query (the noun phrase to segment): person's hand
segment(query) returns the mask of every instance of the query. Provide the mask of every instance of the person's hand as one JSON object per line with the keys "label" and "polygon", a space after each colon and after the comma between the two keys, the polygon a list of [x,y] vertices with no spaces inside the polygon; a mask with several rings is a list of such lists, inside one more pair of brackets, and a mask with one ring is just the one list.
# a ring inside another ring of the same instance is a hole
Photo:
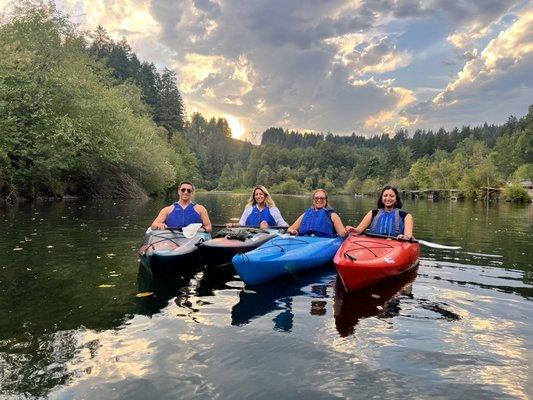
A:
{"label": "person's hand", "polygon": [[268,223],[266,221],[262,221],[259,226],[260,229],[268,229],[269,227]]}
{"label": "person's hand", "polygon": [[152,225],[152,230],[163,230],[167,229],[167,225],[164,223],[155,223],[153,224]]}
{"label": "person's hand", "polygon": [[229,228],[238,226],[238,224],[234,223],[227,223],[226,226],[227,227]]}
{"label": "person's hand", "polygon": [[286,232],[292,235],[297,235],[298,233],[299,232],[295,229],[290,227],[288,228],[287,228]]}
{"label": "person's hand", "polygon": [[413,240],[413,237],[411,236],[406,235],[402,234],[398,234],[400,235],[397,235],[397,239],[408,241],[409,241]]}
{"label": "person's hand", "polygon": [[346,226],[345,228],[345,232],[348,234],[354,233],[358,233],[356,231],[356,228],[351,226]]}

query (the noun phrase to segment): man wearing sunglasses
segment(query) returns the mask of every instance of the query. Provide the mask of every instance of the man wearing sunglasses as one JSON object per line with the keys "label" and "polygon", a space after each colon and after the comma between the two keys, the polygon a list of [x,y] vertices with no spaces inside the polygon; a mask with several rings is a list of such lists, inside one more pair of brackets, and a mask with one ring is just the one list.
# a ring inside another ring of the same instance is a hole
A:
{"label": "man wearing sunglasses", "polygon": [[201,223],[204,231],[208,232],[212,232],[212,226],[206,208],[193,202],[195,188],[191,182],[183,181],[178,187],[179,200],[173,204],[162,209],[151,225],[151,230],[163,230],[169,227],[174,228],[182,228],[194,223]]}

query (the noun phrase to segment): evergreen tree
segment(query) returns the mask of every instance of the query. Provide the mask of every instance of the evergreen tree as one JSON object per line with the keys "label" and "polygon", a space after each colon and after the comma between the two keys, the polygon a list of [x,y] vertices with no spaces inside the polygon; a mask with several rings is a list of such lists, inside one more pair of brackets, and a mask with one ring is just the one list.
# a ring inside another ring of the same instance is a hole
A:
{"label": "evergreen tree", "polygon": [[157,97],[154,119],[157,124],[166,128],[168,132],[170,141],[174,132],[183,132],[185,111],[181,95],[178,89],[176,75],[172,70],[165,69],[159,78],[156,83]]}

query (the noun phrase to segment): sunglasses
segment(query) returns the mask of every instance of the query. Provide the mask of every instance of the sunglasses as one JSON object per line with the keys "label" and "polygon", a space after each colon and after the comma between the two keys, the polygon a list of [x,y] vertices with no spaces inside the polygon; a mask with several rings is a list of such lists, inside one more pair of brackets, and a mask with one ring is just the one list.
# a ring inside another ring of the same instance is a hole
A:
{"label": "sunglasses", "polygon": [[180,191],[182,193],[186,193],[184,192],[191,193],[192,193],[192,189],[188,188],[181,188]]}
{"label": "sunglasses", "polygon": [[324,201],[328,198],[326,197],[313,197],[313,200],[318,201]]}

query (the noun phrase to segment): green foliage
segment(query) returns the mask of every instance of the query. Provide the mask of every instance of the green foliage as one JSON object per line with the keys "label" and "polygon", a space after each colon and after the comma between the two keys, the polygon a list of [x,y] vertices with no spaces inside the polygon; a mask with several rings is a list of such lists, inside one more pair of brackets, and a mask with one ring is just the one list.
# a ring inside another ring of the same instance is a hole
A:
{"label": "green foliage", "polygon": [[360,194],[361,192],[361,182],[356,178],[351,178],[347,181],[345,189],[349,194]]}
{"label": "green foliage", "polygon": [[111,174],[126,173],[148,192],[157,192],[175,183],[177,169],[186,170],[178,154],[171,150],[160,137],[141,99],[140,91],[131,84],[110,85],[111,80],[103,69],[88,55],[83,38],[77,35],[69,22],[51,7],[41,5],[36,7],[31,4],[21,8],[0,26],[0,139],[3,159],[2,182],[4,191],[13,185],[22,195],[33,197],[42,194],[91,193]]}
{"label": "green foliage", "polygon": [[[226,120],[222,118],[217,119],[213,118],[208,121],[198,113],[194,113],[186,124],[184,130],[184,134],[189,144],[191,151],[196,154],[199,161],[199,167],[200,177],[199,184],[207,189],[213,189],[219,186],[219,178],[222,170],[226,164],[237,166],[233,173],[240,176],[242,172],[243,178],[238,177],[239,182],[234,182],[233,187],[238,187],[242,185],[244,180],[245,186],[254,186],[257,175],[257,169],[259,165],[250,164],[245,172],[242,165],[253,159],[250,155],[252,145],[241,141],[235,140],[231,138],[231,130]],[[240,167],[236,164],[240,162]]]}
{"label": "green foliage", "polygon": [[166,67],[160,75],[152,63],[140,62],[125,39],[115,42],[110,38],[103,27],[99,26],[90,35],[92,42],[88,49],[89,53],[96,59],[102,61],[110,70],[117,83],[134,82],[141,91],[141,97],[144,103],[148,105],[148,109],[155,123],[165,128],[168,136],[169,142],[175,133],[183,131],[185,121],[185,109],[181,95],[177,86],[176,74]]}
{"label": "green foliage", "polygon": [[361,188],[361,192],[365,194],[375,193],[379,193],[381,189],[383,186],[378,179],[374,178],[368,178],[363,181]]}
{"label": "green foliage", "polygon": [[526,189],[517,184],[512,184],[505,187],[503,191],[503,195],[504,199],[508,201],[519,202],[526,202],[530,201],[530,199]]}
{"label": "green foliage", "polygon": [[221,190],[229,190],[233,189],[234,183],[234,178],[233,173],[229,164],[225,164],[223,168],[220,176],[218,182],[218,189]]}
{"label": "green foliage", "polygon": [[289,179],[289,180],[278,184],[273,186],[271,190],[275,193],[294,194],[296,194],[305,193],[306,191],[305,187],[299,182],[294,179]]}
{"label": "green foliage", "polygon": [[528,163],[530,164],[524,164],[522,165],[514,172],[512,177],[513,181],[518,182],[523,180],[532,179],[533,179],[533,163]]}

